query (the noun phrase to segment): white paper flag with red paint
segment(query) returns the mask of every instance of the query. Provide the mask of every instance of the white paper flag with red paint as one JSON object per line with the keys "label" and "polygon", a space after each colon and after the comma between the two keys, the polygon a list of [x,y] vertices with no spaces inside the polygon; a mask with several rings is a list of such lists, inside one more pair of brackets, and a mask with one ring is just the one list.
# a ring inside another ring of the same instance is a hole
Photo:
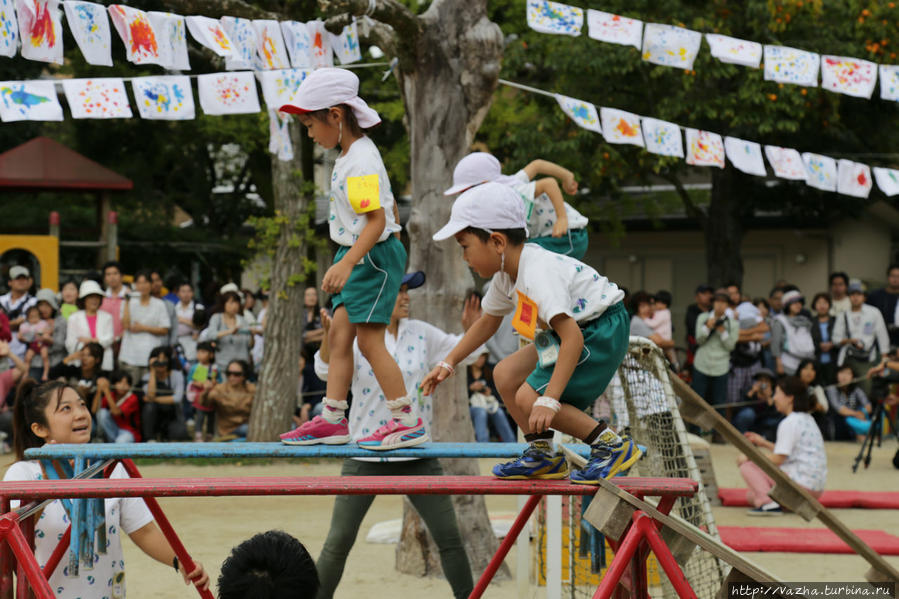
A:
{"label": "white paper flag with red paint", "polygon": [[224,29],[220,21],[203,16],[188,16],[186,19],[188,30],[197,42],[211,50],[219,56],[227,58],[232,56],[234,52],[234,45]]}
{"label": "white paper flag with red paint", "polygon": [[687,146],[686,155],[686,163],[698,166],[713,166],[724,169],[725,165],[725,151],[723,141],[720,135],[716,133],[696,129],[686,128],[686,142]]}
{"label": "white paper flag with red paint", "polygon": [[894,196],[899,195],[899,170],[890,169],[878,167],[873,167],[873,173],[878,186],[883,193],[888,196]]}
{"label": "white paper flag with red paint", "polygon": [[868,197],[872,188],[873,183],[869,166],[865,164],[843,159],[838,160],[838,186],[837,191],[841,194],[855,197],[864,198]]}
{"label": "white paper flag with red paint", "polygon": [[648,23],[645,27],[643,38],[643,60],[656,64],[690,70],[699,51],[702,38],[701,33],[678,27],[654,23]]}
{"label": "white paper flag with red paint", "polygon": [[132,111],[127,96],[122,78],[98,78],[96,79],[71,79],[62,81],[63,87],[73,118],[78,119],[132,118]]}
{"label": "white paper flag with red paint", "polygon": [[330,44],[330,33],[325,29],[323,21],[317,19],[306,23],[307,28],[311,39],[311,46],[310,50],[311,60],[311,66],[316,68],[333,66],[333,56]]}
{"label": "white paper flag with red paint", "polygon": [[649,152],[660,155],[684,158],[684,153],[683,142],[680,131],[680,127],[677,124],[648,117],[644,117],[641,121],[641,125],[644,136],[645,146]]}
{"label": "white paper flag with red paint", "polygon": [[780,178],[791,180],[806,180],[806,170],[801,155],[795,149],[766,145],[765,148],[765,154],[776,176]]}
{"label": "white paper flag with red paint", "polygon": [[642,46],[643,25],[642,21],[588,8],[587,14],[588,28],[588,36],[595,40],[623,45],[633,46],[640,50]]}
{"label": "white paper flag with red paint", "polygon": [[717,34],[706,34],[706,39],[709,44],[712,56],[725,63],[735,64],[758,69],[760,66],[763,50],[763,46],[759,43]]}
{"label": "white paper flag with red paint", "polygon": [[198,76],[198,89],[201,108],[205,114],[212,115],[239,114],[257,113],[261,111],[255,80],[252,72],[228,72],[208,74]]}
{"label": "white paper flag with red paint", "polygon": [[825,191],[836,191],[838,182],[838,171],[836,161],[832,158],[817,154],[807,152],[802,154],[802,158],[806,169],[806,183],[810,186]]}
{"label": "white paper flag with red paint", "polygon": [[125,45],[128,60],[135,64],[161,64],[159,45],[155,30],[146,12],[122,4],[115,4],[108,7],[109,15],[116,30]]}
{"label": "white paper flag with red paint", "polygon": [[602,133],[599,116],[594,105],[577,99],[557,94],[554,96],[559,105],[569,118],[575,122],[579,127],[599,133]]}
{"label": "white paper flag with red paint", "polygon": [[727,157],[735,168],[747,174],[763,177],[767,175],[760,145],[754,142],[732,137],[724,137],[724,144]]}
{"label": "white paper flag with red paint", "polygon": [[179,71],[191,69],[187,46],[187,30],[184,16],[169,13],[152,11],[148,13],[159,41],[161,64],[165,69]]}
{"label": "white paper flag with red paint", "polygon": [[822,87],[830,91],[856,97],[870,99],[872,95],[877,82],[877,65],[872,62],[849,57],[830,56],[826,55],[821,57]]}
{"label": "white paper flag with red paint", "polygon": [[641,128],[639,115],[615,109],[602,107],[600,110],[600,115],[602,130],[605,139],[608,143],[621,144],[629,144],[644,147],[644,142]]}
{"label": "white paper flag with red paint", "polygon": [[285,69],[291,66],[288,54],[282,36],[280,24],[273,20],[254,20],[253,24],[256,32],[256,42],[257,66],[264,70]]}
{"label": "white paper flag with red paint", "polygon": [[16,0],[16,11],[21,42],[21,52],[23,57],[30,60],[63,64],[63,34],[60,13],[60,0]]}

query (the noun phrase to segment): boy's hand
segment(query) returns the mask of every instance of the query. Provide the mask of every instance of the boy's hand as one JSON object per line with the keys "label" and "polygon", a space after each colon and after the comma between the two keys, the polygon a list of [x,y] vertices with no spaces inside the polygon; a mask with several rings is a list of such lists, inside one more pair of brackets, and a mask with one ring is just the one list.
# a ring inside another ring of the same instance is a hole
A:
{"label": "boy's hand", "polygon": [[571,174],[562,180],[562,187],[564,192],[570,195],[576,194],[578,190],[578,184],[573,174]]}
{"label": "boy's hand", "polygon": [[552,232],[552,237],[560,237],[568,233],[568,220],[566,215],[557,219]]}
{"label": "boy's hand", "polygon": [[350,276],[353,266],[345,264],[343,260],[331,266],[327,271],[322,282],[322,291],[333,294],[340,292]]}
{"label": "boy's hand", "polygon": [[438,385],[449,377],[451,373],[446,368],[438,365],[428,373],[421,383],[421,388],[424,396],[430,396],[436,387]]}
{"label": "boy's hand", "polygon": [[332,320],[326,309],[322,308],[320,310],[320,321],[324,330],[326,335],[329,333]]}
{"label": "boy's hand", "polygon": [[556,413],[550,408],[535,405],[532,409],[529,419],[529,425],[532,431],[536,433],[541,433],[550,428],[550,425]]}
{"label": "boy's hand", "polygon": [[466,331],[481,317],[482,313],[481,304],[478,296],[472,294],[465,302],[462,313],[461,322],[464,330]]}
{"label": "boy's hand", "polygon": [[189,585],[192,583],[197,587],[204,590],[208,588],[209,581],[209,577],[200,561],[194,560],[194,563],[196,567],[193,572],[186,573],[179,562],[179,571],[184,579],[185,585]]}

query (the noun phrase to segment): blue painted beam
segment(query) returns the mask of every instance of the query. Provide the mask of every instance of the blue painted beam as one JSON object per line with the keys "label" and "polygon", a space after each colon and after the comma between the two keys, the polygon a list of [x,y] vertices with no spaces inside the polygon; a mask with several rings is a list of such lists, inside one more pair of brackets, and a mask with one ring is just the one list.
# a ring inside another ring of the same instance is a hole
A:
{"label": "blue painted beam", "polygon": [[[177,459],[206,458],[374,458],[398,457],[409,458],[514,458],[520,456],[527,445],[522,443],[427,443],[416,447],[385,451],[366,450],[354,444],[335,445],[291,446],[280,443],[261,443],[228,442],[224,443],[148,443],[126,444],[55,444],[26,450],[25,459],[45,459],[76,458],[95,459],[154,458]],[[587,444],[573,444],[566,447],[583,456],[589,458],[590,448]]]}

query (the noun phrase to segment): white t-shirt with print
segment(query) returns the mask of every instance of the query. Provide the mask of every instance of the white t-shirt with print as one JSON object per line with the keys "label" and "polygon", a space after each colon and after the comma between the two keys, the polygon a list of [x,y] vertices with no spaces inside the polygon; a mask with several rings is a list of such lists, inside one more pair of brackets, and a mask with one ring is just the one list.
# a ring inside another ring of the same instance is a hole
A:
{"label": "white t-shirt with print", "polygon": [[[523,335],[532,339],[533,328],[547,329],[552,318],[560,314],[565,314],[580,323],[592,320],[600,316],[606,309],[622,300],[625,294],[616,285],[587,265],[573,258],[554,253],[534,244],[525,244],[520,255],[517,280],[513,281],[506,272],[496,273],[482,302],[483,311],[495,316],[502,316],[514,311],[513,326]],[[537,322],[532,318],[534,305],[536,309]]]}
{"label": "white t-shirt with print", "polygon": [[[106,554],[95,553],[93,569],[88,570],[82,565],[77,579],[66,576],[66,560],[60,563],[48,582],[58,599],[94,598],[99,599],[123,599],[125,595],[125,566],[119,531],[131,534],[153,521],[153,516],[141,498],[111,498],[105,500],[106,526]],[[70,523],[69,517],[59,499],[50,503],[43,511],[35,525],[35,555],[41,568],[46,564]],[[39,461],[19,461],[10,466],[4,477],[3,481],[27,481],[44,479]],[[129,478],[123,466],[118,464],[110,477],[120,479]],[[17,507],[19,502],[12,501],[10,506]]]}
{"label": "white t-shirt with print", "polygon": [[401,230],[401,226],[396,222],[393,206],[395,202],[387,172],[377,148],[370,138],[364,136],[352,144],[345,154],[336,159],[331,177],[329,225],[331,239],[342,246],[353,246],[367,222],[366,212],[373,210],[370,205],[360,206],[358,213],[352,206],[349,193],[351,183],[348,179],[360,177],[375,177],[367,181],[377,183],[380,207],[384,209],[386,220],[385,228],[378,241],[384,241],[392,234]]}
{"label": "white t-shirt with print", "polygon": [[778,424],[774,454],[787,456],[787,460],[779,467],[794,481],[812,491],[822,491],[825,486],[827,471],[827,460],[822,435],[812,416],[807,413],[793,411]]}
{"label": "white t-shirt with print", "polygon": [[[553,228],[556,222],[556,216],[555,209],[549,197],[545,193],[535,197],[536,181],[531,181],[524,170],[520,170],[512,176],[520,182],[511,186],[522,196],[525,206],[529,238],[551,236]],[[589,220],[566,202],[564,204],[570,230],[586,228]]]}

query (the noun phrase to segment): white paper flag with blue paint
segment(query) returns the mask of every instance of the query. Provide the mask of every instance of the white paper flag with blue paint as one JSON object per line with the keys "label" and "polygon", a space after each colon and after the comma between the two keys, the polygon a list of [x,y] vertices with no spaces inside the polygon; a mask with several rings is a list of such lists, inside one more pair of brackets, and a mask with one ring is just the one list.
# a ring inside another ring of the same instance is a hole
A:
{"label": "white paper flag with blue paint", "polygon": [[641,122],[641,126],[647,151],[660,155],[684,158],[683,142],[680,131],[680,127],[677,124],[648,117],[644,117]]}
{"label": "white paper flag with blue paint", "polygon": [[148,16],[157,34],[160,50],[160,63],[166,70],[182,71],[191,69],[187,45],[187,29],[184,17],[171,13],[151,11]]}
{"label": "white paper flag with blue paint", "polygon": [[292,160],[294,156],[293,146],[289,131],[289,125],[291,121],[290,115],[279,111],[275,109],[269,109],[270,127],[270,135],[269,152],[277,156],[279,160],[284,162]]}
{"label": "white paper flag with blue paint", "polygon": [[195,118],[195,107],[190,80],[189,76],[160,76],[158,77],[140,77],[132,80],[132,90],[141,118],[152,120],[190,120]]}
{"label": "white paper flag with blue paint", "polygon": [[257,72],[257,77],[259,78],[265,103],[271,109],[277,110],[285,104],[292,103],[293,97],[302,82],[312,70],[300,69],[286,69],[282,70]]}
{"label": "white paper flag with blue paint", "polygon": [[701,45],[702,35],[697,32],[674,26],[652,23],[648,23],[645,27],[643,38],[643,60],[656,64],[689,70],[693,69],[693,64]]}
{"label": "white paper flag with blue paint", "polygon": [[608,143],[620,144],[628,144],[640,146],[644,146],[644,142],[640,124],[640,117],[635,114],[620,110],[603,107],[600,110],[600,117],[603,135],[605,139]]}
{"label": "white paper flag with blue paint", "polygon": [[592,9],[587,10],[588,34],[590,38],[609,43],[632,46],[640,50],[642,46],[643,21]]}
{"label": "white paper flag with blue paint", "polygon": [[818,54],[784,46],[776,46],[766,45],[764,49],[764,79],[778,82],[813,87],[817,87],[820,62],[820,58]]}
{"label": "white paper flag with blue paint", "polygon": [[836,161],[832,158],[825,156],[812,153],[803,153],[802,156],[806,171],[806,183],[811,187],[825,191],[836,191],[838,182],[838,171]]}
{"label": "white paper flag with blue paint", "polygon": [[873,182],[869,166],[865,164],[843,159],[838,160],[838,193],[854,197],[863,198],[867,198],[873,186]]}
{"label": "white paper flag with blue paint", "polygon": [[54,81],[7,81],[0,83],[0,116],[3,122],[28,121],[63,121],[63,112],[57,96]]}
{"label": "white paper flag with blue paint", "polygon": [[331,34],[331,43],[334,54],[337,58],[340,64],[348,64],[359,61],[362,57],[356,21],[355,20],[349,25],[345,26],[341,33],[338,35]]}
{"label": "white paper flag with blue paint", "polygon": [[754,68],[760,67],[763,50],[762,45],[756,42],[749,41],[717,34],[706,34],[706,39],[709,44],[712,56],[725,63],[734,64]]}
{"label": "white paper flag with blue paint", "polygon": [[547,0],[528,0],[526,9],[528,25],[534,30],[542,33],[580,36],[584,18],[584,11],[577,7]]}
{"label": "white paper flag with blue paint", "polygon": [[602,133],[599,116],[594,105],[574,98],[556,94],[555,97],[559,105],[569,118],[575,122],[578,126],[598,133]]}
{"label": "white paper flag with blue paint", "polygon": [[12,57],[15,56],[19,46],[19,32],[13,0],[0,0],[0,56]]}
{"label": "white paper flag with blue paint", "polygon": [[880,64],[879,68],[881,99],[891,101],[899,101],[899,65],[884,65]]}
{"label": "white paper flag with blue paint", "polygon": [[292,66],[297,67],[307,67],[312,65],[311,49],[312,45],[312,39],[308,28],[305,23],[294,21],[285,21],[280,23],[285,43]]}
{"label": "white paper flag with blue paint", "polygon": [[111,54],[111,31],[106,7],[97,3],[80,1],[67,0],[64,4],[66,19],[70,30],[85,60],[89,64],[103,66],[113,66]]}
{"label": "white paper flag with blue paint", "polygon": [[883,193],[888,196],[894,196],[899,195],[899,170],[890,169],[878,167],[873,167],[873,173],[878,186]]}
{"label": "white paper flag with blue paint", "polygon": [[725,137],[724,140],[726,155],[735,168],[747,174],[763,177],[767,175],[762,154],[761,146],[757,143],[732,137]]}
{"label": "white paper flag with blue paint", "polygon": [[227,70],[239,70],[252,69],[256,67],[257,40],[256,31],[252,20],[227,16],[223,16],[220,21],[234,47],[232,55],[226,59],[225,66]]}

